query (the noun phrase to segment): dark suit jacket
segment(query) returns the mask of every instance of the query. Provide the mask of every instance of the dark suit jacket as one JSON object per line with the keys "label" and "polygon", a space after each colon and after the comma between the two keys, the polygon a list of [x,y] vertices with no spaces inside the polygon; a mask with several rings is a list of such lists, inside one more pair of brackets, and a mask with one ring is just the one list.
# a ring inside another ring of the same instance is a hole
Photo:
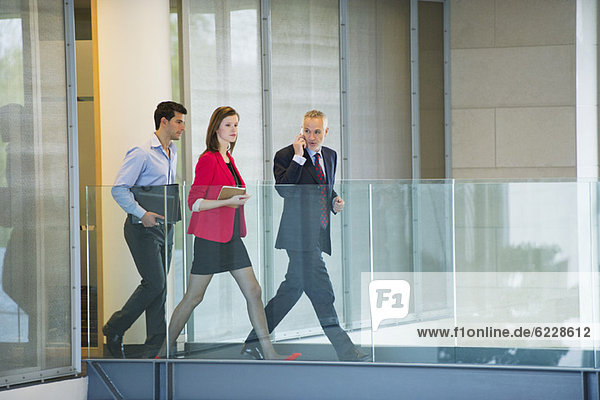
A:
{"label": "dark suit jacket", "polygon": [[[320,187],[314,165],[307,151],[304,149],[304,156],[307,160],[302,167],[292,160],[294,153],[293,145],[289,145],[276,153],[274,160],[274,175],[276,184],[275,188],[284,199],[284,207],[275,246],[279,249],[298,250],[313,250],[318,247],[324,252],[331,255],[330,227],[331,223],[327,225],[325,232],[321,233],[320,216]],[[321,152],[325,166],[326,180],[326,201],[328,212],[332,212],[332,201],[337,195],[333,188],[337,163],[337,153],[333,150],[323,146]]]}

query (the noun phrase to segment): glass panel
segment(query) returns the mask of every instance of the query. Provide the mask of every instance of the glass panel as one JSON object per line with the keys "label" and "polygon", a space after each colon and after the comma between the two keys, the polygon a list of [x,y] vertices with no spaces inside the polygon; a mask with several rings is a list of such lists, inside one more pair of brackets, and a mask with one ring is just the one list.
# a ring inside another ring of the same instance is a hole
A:
{"label": "glass panel", "polygon": [[[456,316],[458,325],[478,324],[482,327],[491,324],[503,324],[529,328],[541,325],[545,331],[552,324],[584,328],[592,322],[591,288],[590,241],[590,186],[584,182],[514,182],[502,184],[464,184],[456,186]],[[588,354],[581,351],[590,347],[591,339],[550,336],[541,340],[533,339],[499,340],[459,341],[459,346],[476,346],[484,349],[457,349],[456,358],[462,362],[479,362],[560,366],[589,366]]]}
{"label": "glass panel", "polygon": [[[378,362],[456,363],[564,367],[590,367],[595,365],[594,350],[598,310],[589,299],[597,298],[597,274],[592,266],[597,254],[597,245],[590,246],[597,224],[590,214],[597,206],[590,184],[583,182],[512,182],[484,183],[432,181],[341,181],[337,189],[345,191],[350,248],[341,276],[328,272],[335,297],[334,307],[351,342]],[[179,338],[175,358],[237,359],[247,357],[239,352],[251,328],[244,297],[230,274],[215,274],[202,301],[193,311],[194,329]],[[245,205],[246,236],[243,240],[259,283],[265,273],[262,252],[280,253],[285,262],[274,266],[280,279],[272,283],[277,290],[283,281],[293,254],[281,249],[264,248],[262,229],[272,230],[277,241],[274,247],[281,247],[281,235],[290,234],[307,242],[316,240],[302,221],[290,229],[282,224],[285,202],[293,198],[303,204],[315,186],[277,186],[265,183],[247,186],[253,196]],[[295,296],[287,306],[267,306],[267,319],[285,316],[270,335],[279,354],[303,353],[301,360],[334,361],[339,357],[321,326],[308,296],[303,293],[295,304]],[[340,253],[342,230],[339,215],[331,215],[332,254]],[[270,197],[275,201],[270,215],[264,215],[261,199]],[[275,295],[263,292],[263,302],[268,303]],[[322,255],[328,271],[332,257]],[[262,226],[264,220],[274,220],[272,226]],[[302,211],[309,214],[315,210],[310,207]],[[208,257],[201,252],[193,257]]]}
{"label": "glass panel", "polygon": [[[337,360],[336,352],[323,332],[315,311],[317,308],[329,335],[342,337],[336,343],[338,352],[353,350],[352,343],[340,327],[333,323],[334,314],[329,314],[332,306],[327,300],[336,297],[335,307],[343,311],[344,286],[337,276],[329,274],[334,287],[332,293],[328,280],[323,277],[323,270],[317,275],[302,275],[304,262],[316,263],[314,269],[327,267],[330,257],[323,254],[325,265],[318,258],[298,262],[288,267],[288,260],[297,259],[297,251],[288,253],[284,247],[294,251],[301,242],[294,239],[307,237],[308,242],[314,241],[308,233],[315,226],[299,219],[298,226],[289,219],[290,215],[300,215],[299,211],[289,210],[299,204],[309,204],[306,210],[307,221],[318,217],[319,209],[310,206],[312,199],[319,195],[319,187],[312,185],[284,186],[273,187],[270,183],[262,186],[247,185],[247,193],[253,195],[244,207],[244,218],[247,234],[242,241],[249,257],[248,263],[252,265],[254,274],[259,280],[264,273],[261,252],[281,252],[286,259],[286,263],[275,267],[282,276],[288,272],[287,288],[291,285],[303,289],[291,289],[291,296],[267,306],[267,320],[274,325],[278,325],[273,335],[276,350],[281,354],[289,355],[299,348],[307,346],[313,350],[304,353],[302,360]],[[248,309],[254,301],[249,297],[250,305],[246,306],[246,299],[235,280],[240,278],[241,286],[246,287],[254,280],[240,269],[233,271],[234,279],[227,273],[214,273],[205,294],[197,282],[207,282],[206,270],[202,263],[217,263],[220,252],[210,248],[218,245],[217,238],[209,242],[196,238],[197,243],[187,251],[193,253],[193,266],[195,285],[191,286],[195,295],[188,294],[172,316],[171,324],[179,324],[190,316],[184,311],[193,308],[193,330],[188,326],[187,337],[179,336],[175,357],[204,358],[242,358],[241,345],[252,330]],[[217,235],[229,224],[219,225],[219,217],[229,210],[225,207],[201,212],[190,223],[193,230],[197,229],[199,237]],[[261,220],[268,219],[258,211],[263,209],[260,200],[265,197],[276,198],[273,213],[269,218],[275,221],[274,226],[264,228],[275,230],[277,250],[264,248]],[[337,216],[330,219],[332,239],[341,235],[341,225]],[[206,189],[216,197],[221,188],[210,186]],[[289,203],[286,207],[286,217],[281,216],[284,200]],[[171,334],[177,334],[178,325],[170,325]],[[304,289],[308,292],[315,307],[310,303],[308,295],[300,297]],[[317,291],[310,290],[316,283],[309,282],[320,282]],[[271,300],[272,295],[264,294],[263,300]],[[283,280],[275,281],[275,288],[279,288]],[[194,308],[196,298],[203,301]],[[321,240],[322,245],[328,242],[325,238]],[[286,304],[291,301],[289,313]],[[307,315],[304,320],[297,315]],[[262,306],[256,311],[262,314]],[[291,237],[295,244],[289,245]],[[303,303],[307,310],[301,310]],[[321,226],[316,225],[317,233]],[[304,288],[302,281],[307,282]]]}
{"label": "glass panel", "polygon": [[4,1],[0,10],[0,107],[0,263],[1,274],[0,297],[0,373],[2,385],[64,374],[66,369],[72,371],[71,338],[73,322],[71,318],[71,268],[69,227],[68,152],[63,1],[37,3],[38,1]]}
{"label": "glass panel", "polygon": [[[152,358],[157,355],[166,338],[166,312],[176,301],[170,291],[175,285],[175,281],[181,284],[181,275],[177,276],[172,265],[176,265],[180,271],[184,268],[183,252],[173,247],[175,232],[187,225],[177,221],[181,216],[180,202],[182,189],[174,185],[162,186],[133,187],[137,201],[147,209],[165,217],[166,223],[160,223],[154,227],[145,228],[139,219],[125,213],[115,201],[112,193],[113,187],[87,186],[88,256],[89,276],[98,276],[98,281],[89,283],[90,290],[87,314],[91,320],[89,325],[102,327],[101,352],[96,357],[103,358],[139,358]],[[113,340],[115,335],[122,335],[123,353],[117,340]],[[97,322],[92,319],[94,315],[98,316]]]}
{"label": "glass panel", "polygon": [[[230,273],[216,273],[212,278],[200,305],[196,307],[193,313],[193,326],[188,325],[188,333],[186,338],[185,349],[185,355],[193,357],[198,354],[203,358],[218,358],[222,357],[231,358],[231,347],[221,347],[234,342],[241,342],[251,330],[245,299],[235,280]],[[260,246],[263,237],[259,232],[259,224],[260,188],[255,185],[248,184],[245,191],[251,196],[244,206],[244,219],[247,231],[247,235],[242,240],[250,261],[248,265],[252,265],[256,277],[260,282],[261,276],[260,265],[261,261]],[[195,236],[189,235],[194,239],[192,246],[188,246],[189,259],[199,263],[198,257],[212,259],[218,256],[214,254],[210,255],[195,251]],[[239,356],[239,346],[235,346],[233,357]],[[210,229],[216,234],[221,231],[217,225]],[[211,187],[207,190],[219,193],[220,188]],[[211,214],[217,215],[218,209],[206,211]],[[188,270],[192,271],[193,265],[190,265]]]}
{"label": "glass panel", "polygon": [[[371,342],[374,349],[374,360],[380,362],[428,362],[439,351],[436,347],[418,347],[412,331],[428,321],[452,317],[452,302],[453,298],[452,277],[447,271],[452,271],[451,200],[451,186],[433,182],[390,181],[386,182],[374,181],[370,186],[372,246],[371,267],[369,273],[362,273],[360,293],[366,293],[366,289],[374,290],[380,306],[379,310],[371,304],[372,332],[366,329],[361,333],[365,341]],[[395,295],[401,296],[410,306],[410,312],[394,316],[394,310],[407,310]],[[410,293],[395,293],[402,288],[397,286],[402,279],[410,284]],[[387,308],[383,301],[393,299],[397,302],[391,308]],[[385,311],[389,311],[392,315],[386,318]],[[370,281],[375,281],[373,289],[369,285]],[[410,333],[403,330],[410,327]]]}

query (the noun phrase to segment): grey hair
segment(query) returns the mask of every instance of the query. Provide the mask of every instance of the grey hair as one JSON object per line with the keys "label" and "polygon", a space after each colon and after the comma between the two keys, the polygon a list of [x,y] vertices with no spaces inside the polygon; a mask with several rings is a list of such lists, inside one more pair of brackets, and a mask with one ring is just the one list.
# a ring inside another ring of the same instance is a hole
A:
{"label": "grey hair", "polygon": [[323,129],[326,129],[328,125],[328,120],[326,115],[324,112],[314,109],[305,113],[304,118],[303,116],[303,121],[308,118],[321,118],[323,122]]}

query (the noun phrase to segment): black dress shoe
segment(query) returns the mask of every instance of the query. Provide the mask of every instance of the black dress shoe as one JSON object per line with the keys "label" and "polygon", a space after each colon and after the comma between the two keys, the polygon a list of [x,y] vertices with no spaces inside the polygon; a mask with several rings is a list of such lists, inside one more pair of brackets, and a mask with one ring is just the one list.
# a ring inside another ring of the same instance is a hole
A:
{"label": "black dress shoe", "polygon": [[244,344],[240,353],[241,355],[248,356],[254,359],[259,360],[264,360],[264,356],[263,356],[261,348],[259,344],[254,342],[250,342],[252,343],[244,343]]}
{"label": "black dress shoe", "polygon": [[372,361],[371,355],[363,353],[362,351],[357,348],[354,348],[350,353],[341,358],[340,357],[340,361],[359,362],[365,362]]}
{"label": "black dress shoe", "polygon": [[106,338],[106,345],[109,351],[114,358],[119,358],[124,359],[125,355],[122,341],[123,339],[123,335],[116,333],[112,332],[107,326],[104,326],[102,330],[104,335]]}

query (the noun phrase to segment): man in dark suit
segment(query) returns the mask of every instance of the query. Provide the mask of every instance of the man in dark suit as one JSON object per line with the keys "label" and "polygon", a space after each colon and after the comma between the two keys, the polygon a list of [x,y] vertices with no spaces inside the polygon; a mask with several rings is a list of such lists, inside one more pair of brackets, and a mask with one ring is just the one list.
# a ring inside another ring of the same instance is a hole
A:
{"label": "man in dark suit", "polygon": [[[333,190],[337,161],[336,151],[321,145],[328,133],[327,118],[321,111],[313,110],[305,114],[301,133],[297,135],[293,143],[277,152],[274,159],[274,173],[277,191],[284,199],[284,208],[275,247],[288,251],[289,263],[287,273],[276,294],[266,305],[265,310],[269,332],[276,327],[304,293],[309,297],[323,330],[334,347],[339,359],[343,361],[366,361],[369,357],[356,348],[346,333],[340,326],[334,306],[334,291],[321,252],[331,255],[330,225],[329,220],[332,210],[335,214],[343,210],[345,201]],[[263,358],[255,334],[253,330],[246,340],[242,352],[257,358]]]}

